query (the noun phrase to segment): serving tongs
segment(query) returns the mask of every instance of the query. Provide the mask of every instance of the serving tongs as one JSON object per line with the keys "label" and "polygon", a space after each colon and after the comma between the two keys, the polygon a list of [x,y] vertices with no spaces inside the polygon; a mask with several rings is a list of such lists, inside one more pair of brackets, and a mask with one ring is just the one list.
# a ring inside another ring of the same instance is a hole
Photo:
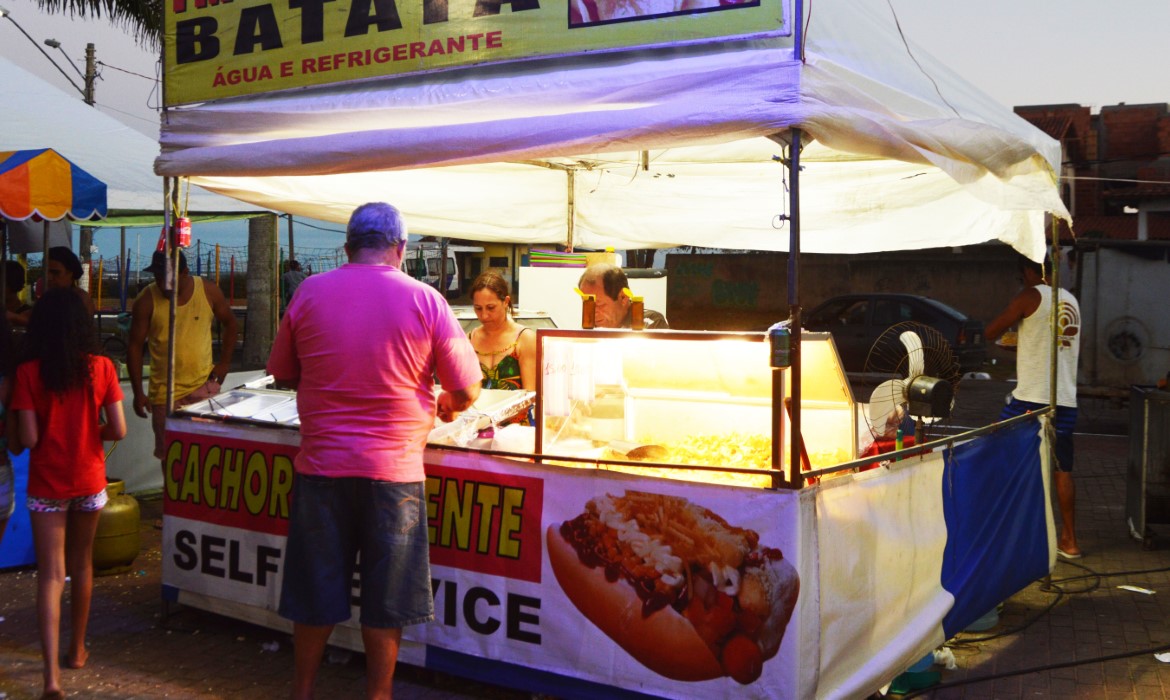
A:
{"label": "serving tongs", "polygon": [[615,452],[623,456],[625,460],[632,461],[663,462],[669,457],[669,452],[665,447],[655,444],[645,444],[633,441],[615,440],[608,443],[608,447]]}

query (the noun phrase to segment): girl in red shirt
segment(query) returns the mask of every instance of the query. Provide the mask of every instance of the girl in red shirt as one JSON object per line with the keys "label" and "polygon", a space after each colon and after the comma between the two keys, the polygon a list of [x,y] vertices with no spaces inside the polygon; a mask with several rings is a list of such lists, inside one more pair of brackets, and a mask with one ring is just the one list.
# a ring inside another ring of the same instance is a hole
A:
{"label": "girl in red shirt", "polygon": [[10,409],[17,424],[19,441],[30,450],[28,500],[38,571],[37,609],[44,668],[44,698],[62,698],[58,656],[61,601],[66,575],[71,576],[71,638],[64,664],[71,668],[83,668],[89,655],[84,644],[93,585],[92,552],[100,511],[107,501],[103,440],[121,440],[126,432],[121,391],[112,361],[99,354],[92,321],[80,296],[71,289],[48,290],[33,308],[25,341],[24,361],[17,367]]}
{"label": "girl in red shirt", "polygon": [[9,402],[9,397],[12,380],[12,353],[11,330],[6,318],[0,318],[0,541],[2,541],[7,524],[14,511],[14,501],[15,493],[14,474],[7,445],[6,407]]}

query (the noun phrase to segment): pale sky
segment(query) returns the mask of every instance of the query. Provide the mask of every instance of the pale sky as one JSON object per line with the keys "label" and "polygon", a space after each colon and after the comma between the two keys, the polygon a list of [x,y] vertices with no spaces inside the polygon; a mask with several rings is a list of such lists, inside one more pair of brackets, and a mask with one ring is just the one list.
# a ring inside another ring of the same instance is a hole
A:
{"label": "pale sky", "polygon": [[[982,0],[973,3],[950,0],[889,0],[908,38],[1006,106],[1070,103],[1092,106],[1094,111],[1104,105],[1170,102],[1170,43],[1164,36],[1170,25],[1170,0],[1122,0],[1108,4],[1095,0]],[[101,20],[73,20],[63,15],[43,15],[33,0],[0,0],[0,5],[81,85],[83,80],[64,62],[65,56],[40,42],[53,37],[83,71],[86,42],[95,43],[97,60],[110,65],[101,69],[95,92],[99,109],[156,138],[158,94],[149,80],[116,69],[153,77],[157,68],[154,56],[135,44],[131,36]],[[0,20],[0,54],[68,92],[74,90],[33,44],[6,18]],[[816,10],[816,0],[806,0],[806,6]]]}

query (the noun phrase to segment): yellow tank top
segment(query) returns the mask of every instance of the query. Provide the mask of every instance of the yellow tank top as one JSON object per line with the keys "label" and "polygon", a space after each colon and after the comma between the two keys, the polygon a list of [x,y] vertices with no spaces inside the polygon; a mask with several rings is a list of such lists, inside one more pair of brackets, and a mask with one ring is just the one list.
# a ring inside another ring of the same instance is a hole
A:
{"label": "yellow tank top", "polygon": [[[207,381],[213,367],[211,343],[212,337],[211,330],[214,316],[206,295],[202,278],[193,276],[194,288],[190,301],[176,307],[176,337],[174,396],[176,402],[199,388]],[[147,396],[151,404],[162,404],[166,402],[167,346],[169,331],[169,301],[162,293],[157,284],[151,284],[144,293],[152,294],[153,308],[148,335],[151,371]]]}

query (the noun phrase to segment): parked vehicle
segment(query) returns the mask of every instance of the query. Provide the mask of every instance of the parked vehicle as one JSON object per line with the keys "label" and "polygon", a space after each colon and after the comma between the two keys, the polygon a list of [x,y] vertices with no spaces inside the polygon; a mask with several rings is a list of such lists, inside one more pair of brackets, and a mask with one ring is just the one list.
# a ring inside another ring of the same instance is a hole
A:
{"label": "parked vehicle", "polygon": [[[443,259],[442,250],[438,243],[419,243],[417,244],[408,244],[404,259],[403,269],[407,274],[443,292],[439,281],[442,273]],[[454,250],[449,246],[447,250],[445,271],[446,277],[445,291],[449,295],[457,295],[459,291],[459,269]]]}
{"label": "parked vehicle", "polygon": [[832,297],[816,307],[805,316],[803,327],[811,331],[826,331],[831,333],[846,371],[863,372],[870,349],[881,333],[894,324],[906,321],[914,321],[931,327],[940,332],[949,342],[963,372],[978,369],[986,359],[984,324],[941,302],[924,296],[901,294],[870,293],[845,295]]}
{"label": "parked vehicle", "polygon": [[[515,309],[512,316],[519,324],[533,328],[558,328],[557,324],[549,314],[543,311],[536,311],[520,309]],[[451,307],[465,332],[469,332],[481,324],[475,314],[472,305],[455,305]]]}

